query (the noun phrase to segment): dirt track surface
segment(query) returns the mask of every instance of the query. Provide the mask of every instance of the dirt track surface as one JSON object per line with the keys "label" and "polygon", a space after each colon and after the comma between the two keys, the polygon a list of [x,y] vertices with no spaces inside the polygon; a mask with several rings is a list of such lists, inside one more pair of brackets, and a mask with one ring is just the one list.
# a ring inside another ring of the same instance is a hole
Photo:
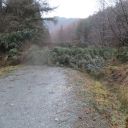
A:
{"label": "dirt track surface", "polygon": [[94,112],[90,112],[90,108],[87,97],[83,99],[77,95],[82,92],[83,88],[80,84],[82,84],[82,80],[79,81],[79,86],[76,81],[68,77],[74,77],[74,75],[79,75],[76,71],[69,69],[60,68],[56,67],[38,66],[25,66],[4,76],[0,78],[0,128],[109,128],[108,124],[104,120],[99,114]]}

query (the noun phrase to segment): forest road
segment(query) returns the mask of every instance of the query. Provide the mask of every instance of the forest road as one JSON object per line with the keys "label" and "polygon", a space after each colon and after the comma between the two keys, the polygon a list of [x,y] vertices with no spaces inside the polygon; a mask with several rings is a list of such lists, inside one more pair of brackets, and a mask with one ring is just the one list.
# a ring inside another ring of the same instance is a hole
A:
{"label": "forest road", "polygon": [[[99,114],[94,112],[90,112],[88,100],[87,98],[81,100],[76,94],[83,89],[81,85],[77,85],[74,79],[74,83],[70,81],[70,74],[73,78],[78,72],[71,69],[60,68],[56,67],[40,66],[24,66],[3,76],[0,77],[0,128],[109,128],[107,123]],[[76,80],[82,83],[82,81]]]}

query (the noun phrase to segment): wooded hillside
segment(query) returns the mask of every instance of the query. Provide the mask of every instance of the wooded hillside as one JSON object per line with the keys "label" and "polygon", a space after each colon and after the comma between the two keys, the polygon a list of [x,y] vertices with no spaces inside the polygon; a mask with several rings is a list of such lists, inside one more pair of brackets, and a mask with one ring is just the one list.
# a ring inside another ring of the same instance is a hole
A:
{"label": "wooded hillside", "polygon": [[[116,4],[113,6],[110,5],[109,2],[108,2],[104,0],[102,4],[102,9],[97,13],[84,20],[80,20],[77,30],[77,40],[80,40],[81,43],[85,43],[88,47],[88,45],[101,46],[105,47],[106,46],[110,47],[113,46],[119,47],[122,46],[127,46],[128,44],[128,2],[123,0],[116,1]],[[106,5],[107,7],[105,8],[104,6]]]}
{"label": "wooded hillside", "polygon": [[51,11],[54,8],[49,7],[49,4],[45,1],[40,2],[35,0],[9,0],[3,1],[5,0],[0,0],[0,53],[5,55],[6,53],[7,57],[7,58],[12,57],[17,57],[17,55],[19,52],[20,51],[24,49],[22,48],[28,44],[33,43],[42,45],[46,40],[48,38],[49,34],[48,30],[45,26],[44,21],[45,20],[42,16],[43,13]]}
{"label": "wooded hillside", "polygon": [[[67,41],[71,43],[76,42],[80,44],[82,44],[86,46],[109,47],[114,47],[118,48],[126,46],[128,46],[128,2],[125,0],[119,0],[111,1],[111,2],[107,0],[103,0],[100,2],[101,8],[96,14],[95,14],[85,19],[80,19],[76,20],[77,22],[69,24],[68,26],[63,25],[58,28],[57,30],[52,33],[52,36],[56,38],[57,41],[61,43]],[[115,4],[111,4],[112,1]],[[57,37],[58,35],[58,39]]]}

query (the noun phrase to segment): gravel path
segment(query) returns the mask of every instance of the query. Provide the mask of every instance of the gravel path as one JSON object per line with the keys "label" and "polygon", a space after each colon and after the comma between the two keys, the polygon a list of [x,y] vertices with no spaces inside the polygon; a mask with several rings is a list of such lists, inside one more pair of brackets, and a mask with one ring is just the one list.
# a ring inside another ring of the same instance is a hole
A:
{"label": "gravel path", "polygon": [[[55,67],[39,66],[25,66],[0,78],[0,128],[109,128],[107,124],[98,114],[94,113],[89,114],[88,112],[83,112],[83,108],[87,107],[87,104],[77,98],[76,97],[76,88],[74,83],[74,85],[69,82],[69,77],[68,72],[77,73],[77,71],[73,71],[70,69],[59,68]],[[82,115],[81,113],[82,110]]]}

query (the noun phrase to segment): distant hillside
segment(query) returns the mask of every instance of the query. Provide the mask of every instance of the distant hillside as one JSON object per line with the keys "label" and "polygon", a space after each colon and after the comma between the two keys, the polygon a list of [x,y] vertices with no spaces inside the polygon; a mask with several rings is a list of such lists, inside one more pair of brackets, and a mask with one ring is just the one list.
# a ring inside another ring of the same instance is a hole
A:
{"label": "distant hillside", "polygon": [[55,24],[51,22],[47,22],[46,24],[50,32],[51,33],[60,29],[61,26],[66,27],[70,25],[71,24],[75,23],[80,19],[72,18],[68,18],[60,17],[55,18],[57,19],[57,23]]}

